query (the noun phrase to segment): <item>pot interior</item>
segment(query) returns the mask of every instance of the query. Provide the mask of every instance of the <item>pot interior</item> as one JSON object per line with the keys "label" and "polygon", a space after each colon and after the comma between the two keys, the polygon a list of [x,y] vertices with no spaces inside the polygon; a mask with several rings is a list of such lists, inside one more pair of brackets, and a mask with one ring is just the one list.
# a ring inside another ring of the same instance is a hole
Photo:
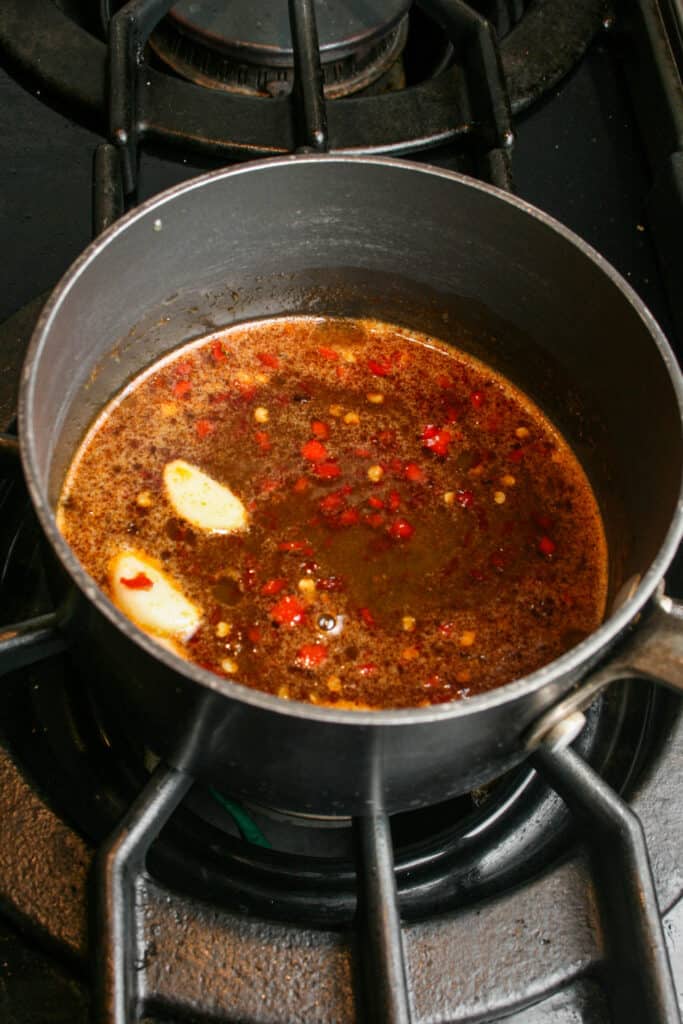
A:
{"label": "pot interior", "polygon": [[28,361],[22,399],[25,424],[30,424],[29,457],[41,494],[53,507],[68,464],[87,426],[116,391],[158,356],[190,339],[243,320],[294,313],[380,318],[431,334],[472,353],[499,370],[530,395],[568,439],[588,472],[603,512],[610,554],[610,609],[619,604],[655,558],[678,505],[683,455],[680,409],[666,354],[653,339],[656,329],[614,276],[550,221],[469,181],[410,163],[325,157],[277,160],[215,174],[154,199],[103,237],[66,278],[47,316],[41,320]]}

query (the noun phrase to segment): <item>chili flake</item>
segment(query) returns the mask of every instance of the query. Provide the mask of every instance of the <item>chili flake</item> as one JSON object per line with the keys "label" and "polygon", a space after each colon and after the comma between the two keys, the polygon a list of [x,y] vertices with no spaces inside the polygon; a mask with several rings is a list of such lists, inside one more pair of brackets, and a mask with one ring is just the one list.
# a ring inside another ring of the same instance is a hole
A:
{"label": "chili flake", "polygon": [[538,551],[545,556],[552,556],[556,549],[556,544],[552,539],[546,536],[542,536],[538,541]]}
{"label": "chili flake", "polygon": [[315,438],[322,441],[328,438],[330,433],[328,425],[319,420],[313,420],[311,423],[311,430]]}
{"label": "chili flake", "polygon": [[392,364],[388,361],[381,361],[373,359],[369,359],[366,364],[371,373],[377,376],[384,377],[389,376],[392,372]]}
{"label": "chili flake", "polygon": [[190,382],[186,380],[179,380],[174,385],[172,390],[174,395],[179,398],[183,398],[187,396],[191,390],[192,386]]}
{"label": "chili flake", "polygon": [[286,580],[281,578],[275,578],[267,581],[261,588],[261,594],[265,596],[272,596],[276,595],[282,591],[286,585]]}
{"label": "chili flake", "polygon": [[394,539],[401,540],[408,540],[414,535],[414,527],[405,519],[399,518],[389,525],[388,532]]}
{"label": "chili flake", "polygon": [[198,419],[195,424],[195,428],[198,435],[201,439],[204,439],[214,432],[215,428],[215,424],[211,421],[206,419]]}
{"label": "chili flake", "polygon": [[327,452],[324,445],[318,440],[309,440],[301,447],[301,453],[306,460],[315,463],[323,463],[327,458]]}
{"label": "chili flake", "polygon": [[317,476],[323,479],[333,479],[339,476],[341,472],[340,468],[336,463],[329,461],[315,464],[314,471]]}
{"label": "chili flake", "polygon": [[302,624],[305,618],[306,612],[306,607],[301,600],[292,595],[288,595],[281,598],[270,610],[270,615],[272,619],[280,625],[292,627]]}
{"label": "chili flake", "polygon": [[138,572],[134,577],[130,578],[121,577],[120,581],[123,585],[132,590],[150,590],[153,586],[153,581],[143,572]]}
{"label": "chili flake", "polygon": [[438,456],[443,457],[447,455],[450,445],[453,440],[453,434],[446,428],[440,428],[433,424],[429,424],[422,430],[422,447]]}
{"label": "chili flake", "polygon": [[280,362],[276,355],[269,353],[260,352],[256,354],[259,362],[263,365],[269,368],[275,369],[279,368]]}
{"label": "chili flake", "polygon": [[328,652],[327,647],[323,644],[305,644],[299,650],[296,657],[296,662],[298,666],[310,670],[318,668],[327,660]]}

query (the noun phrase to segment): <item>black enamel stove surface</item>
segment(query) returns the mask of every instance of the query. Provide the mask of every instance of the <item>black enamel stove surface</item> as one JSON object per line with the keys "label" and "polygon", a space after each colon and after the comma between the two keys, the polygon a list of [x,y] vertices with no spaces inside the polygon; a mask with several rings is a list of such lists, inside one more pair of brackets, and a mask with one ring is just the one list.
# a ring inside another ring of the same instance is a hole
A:
{"label": "black enamel stove surface", "polygon": [[[486,790],[391,821],[415,1022],[511,1020],[517,1024],[608,1024],[610,993],[638,963],[616,962],[584,840],[561,800],[526,766]],[[358,995],[361,952],[355,927],[354,837],[348,821],[292,821],[263,808],[226,806],[224,796],[195,786],[156,843],[138,893],[141,926],[135,965],[150,1017],[160,1021],[349,1022],[366,1018]],[[86,687],[63,656],[3,679],[0,703],[0,1020],[13,1024],[80,1024],[88,1019],[88,875],[95,847],[108,834],[144,784],[155,762],[151,752],[136,748],[91,704]],[[513,171],[517,191],[577,230],[624,273],[677,343],[665,279],[656,256],[662,238],[651,233],[648,204],[659,155],[646,148],[630,99],[626,42],[616,29],[601,31],[602,5],[582,3],[583,30],[560,42],[556,69],[577,65],[558,85],[546,62],[523,58],[522,43],[502,49],[517,115]],[[0,430],[10,426],[21,356],[44,294],[90,239],[92,152],[107,134],[94,102],[59,98],[2,43],[7,24],[0,12],[0,184],[6,257],[0,269]],[[640,682],[613,688],[592,710],[576,748],[629,800],[644,824],[680,1002],[683,998],[683,721],[679,700]],[[34,527],[20,479],[4,467],[0,481],[0,605],[5,623],[48,609]],[[140,199],[204,169],[207,153],[153,151],[143,156],[138,190]],[[463,166],[462,152],[450,145],[411,155],[447,166]],[[537,21],[532,37],[551,48],[554,26],[549,16],[542,36]],[[527,4],[505,6],[506,31],[520,19]],[[670,583],[671,593],[683,594],[679,572]]]}

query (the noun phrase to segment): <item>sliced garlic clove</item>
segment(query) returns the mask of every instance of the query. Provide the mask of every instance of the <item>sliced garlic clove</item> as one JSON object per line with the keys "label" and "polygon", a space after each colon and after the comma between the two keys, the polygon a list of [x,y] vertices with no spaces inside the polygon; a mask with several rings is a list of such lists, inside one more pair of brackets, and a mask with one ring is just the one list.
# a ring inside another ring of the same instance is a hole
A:
{"label": "sliced garlic clove", "polygon": [[177,641],[169,637],[155,636],[153,637],[158,644],[184,660],[188,660],[188,656],[184,647]]}
{"label": "sliced garlic clove", "polygon": [[164,469],[163,478],[167,496],[170,503],[179,516],[197,528],[211,533],[224,534],[245,531],[248,527],[248,513],[240,499],[226,486],[219,483],[195,466],[183,460],[177,459],[167,464]]}
{"label": "sliced garlic clove", "polygon": [[175,583],[161,568],[158,562],[141,552],[119,552],[109,563],[109,574],[112,598],[117,607],[142,629],[156,637],[166,637],[186,641],[194,634],[201,621],[201,610],[187,599]]}

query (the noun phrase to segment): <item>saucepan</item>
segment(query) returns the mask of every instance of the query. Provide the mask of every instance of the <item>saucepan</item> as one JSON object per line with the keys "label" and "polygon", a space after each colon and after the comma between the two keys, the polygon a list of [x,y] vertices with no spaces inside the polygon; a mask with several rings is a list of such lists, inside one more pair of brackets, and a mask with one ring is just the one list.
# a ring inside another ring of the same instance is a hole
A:
{"label": "saucepan", "polygon": [[[675,358],[652,316],[612,267],[565,227],[519,199],[449,171],[392,159],[315,154],[270,160],[218,171],[173,188],[135,209],[98,238],[73,265],[49,299],[33,334],[21,380],[19,434],[25,480],[47,544],[50,580],[61,611],[42,637],[42,650],[77,637],[68,655],[106,706],[153,753],[240,798],[303,813],[357,814],[379,806],[389,813],[436,802],[484,783],[520,762],[538,742],[567,742],[581,724],[579,709],[612,678],[640,675],[683,689],[683,634],[678,607],[664,595],[662,581],[683,532],[681,490],[683,473],[682,380]],[[155,358],[188,340],[236,322],[289,313],[373,316],[433,334],[480,357],[513,380],[538,403],[570,441],[589,474],[604,516],[610,555],[609,605],[604,623],[580,644],[535,673],[480,696],[420,709],[356,712],[287,701],[222,679],[160,647],[119,612],[85,573],[56,527],[55,503],[65,471],[89,422],[116,391]],[[32,626],[6,631],[0,654],[30,641]]]}

